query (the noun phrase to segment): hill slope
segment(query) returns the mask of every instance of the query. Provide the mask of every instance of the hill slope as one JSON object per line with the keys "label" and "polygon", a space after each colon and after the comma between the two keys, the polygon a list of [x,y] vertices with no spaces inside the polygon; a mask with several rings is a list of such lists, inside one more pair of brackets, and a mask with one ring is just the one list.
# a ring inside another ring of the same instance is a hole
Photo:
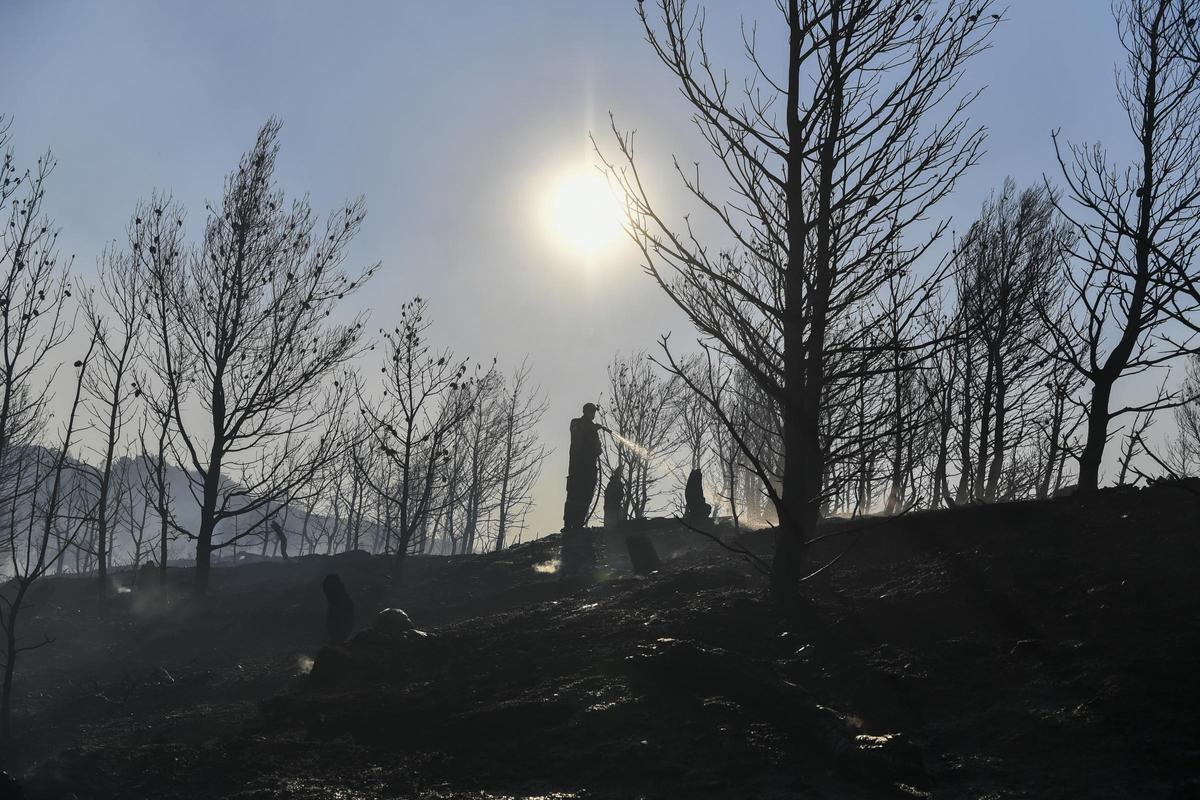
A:
{"label": "hill slope", "polygon": [[[78,580],[49,581],[37,627],[57,635],[58,643],[34,654],[23,677],[22,744],[4,759],[22,770],[28,798],[98,798],[882,797],[1193,797],[1200,735],[1193,724],[1200,688],[1194,677],[1200,645],[1200,601],[1193,587],[1200,547],[1197,496],[1176,487],[922,514],[886,522],[832,522],[812,555],[817,562],[846,552],[835,568],[806,585],[801,602],[784,609],[768,600],[763,578],[741,560],[687,532],[662,525],[650,533],[668,559],[661,573],[642,579],[629,573],[618,536],[607,543],[612,567],[594,587],[570,589],[552,572],[557,536],[488,556],[414,559],[398,581],[387,561],[359,554],[247,565],[218,571],[214,596],[204,607],[158,591],[132,592],[104,619],[88,611],[88,587]],[[364,627],[381,607],[402,606],[429,637],[365,630],[342,651],[318,650],[324,624],[320,578],[337,571],[354,595]],[[740,541],[766,556],[770,536],[748,533]]]}

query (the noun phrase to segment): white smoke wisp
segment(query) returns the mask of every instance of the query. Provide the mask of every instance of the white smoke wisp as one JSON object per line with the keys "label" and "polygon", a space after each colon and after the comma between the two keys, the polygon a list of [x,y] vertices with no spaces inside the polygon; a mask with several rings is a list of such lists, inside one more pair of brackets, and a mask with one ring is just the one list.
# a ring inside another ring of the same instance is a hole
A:
{"label": "white smoke wisp", "polygon": [[560,559],[555,558],[547,561],[537,563],[533,565],[534,571],[540,574],[554,574],[559,571],[561,564]]}
{"label": "white smoke wisp", "polygon": [[138,586],[132,592],[132,599],[130,605],[130,612],[141,619],[153,619],[162,618],[175,613],[181,593],[179,587],[163,587],[155,580],[149,580]]}

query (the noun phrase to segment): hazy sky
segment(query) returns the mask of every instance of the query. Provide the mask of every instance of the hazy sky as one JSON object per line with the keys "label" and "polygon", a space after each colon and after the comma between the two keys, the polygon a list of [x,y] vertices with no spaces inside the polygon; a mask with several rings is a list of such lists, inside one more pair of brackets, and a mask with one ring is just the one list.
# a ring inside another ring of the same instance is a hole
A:
{"label": "hazy sky", "polygon": [[[0,113],[11,117],[18,161],[29,162],[49,146],[59,162],[47,202],[81,276],[90,274],[104,242],[121,235],[134,203],[155,188],[169,190],[188,207],[193,235],[199,231],[204,199],[219,199],[223,179],[269,114],[284,119],[279,181],[290,194],[307,193],[322,214],[346,198],[364,194],[370,214],[352,252],[361,264],[382,260],[384,270],[355,302],[372,310],[371,327],[390,326],[397,305],[416,294],[432,299],[435,341],[478,359],[514,366],[527,355],[551,403],[542,434],[555,453],[546,463],[532,524],[536,532],[560,527],[568,419],[605,388],[605,366],[615,352],[654,347],[657,336],[675,329],[677,340],[689,337],[687,327],[639,268],[635,252],[624,242],[589,266],[545,233],[543,198],[560,174],[590,162],[587,132],[606,133],[610,109],[622,128],[637,128],[640,151],[662,196],[679,196],[657,165],[674,152],[686,163],[707,156],[689,126],[686,106],[646,44],[631,0],[507,0],[503,2],[217,2],[0,0]],[[1059,126],[1070,139],[1102,140],[1118,153],[1129,152],[1129,134],[1113,93],[1113,65],[1120,56],[1106,0],[1012,0],[990,50],[970,65],[965,86],[988,86],[971,115],[990,130],[986,157],[941,210],[964,230],[988,192],[1010,174],[1023,186],[1055,170],[1049,132]],[[710,2],[709,43],[735,74],[741,73],[739,18],[756,19],[764,30],[780,25],[772,2]]]}

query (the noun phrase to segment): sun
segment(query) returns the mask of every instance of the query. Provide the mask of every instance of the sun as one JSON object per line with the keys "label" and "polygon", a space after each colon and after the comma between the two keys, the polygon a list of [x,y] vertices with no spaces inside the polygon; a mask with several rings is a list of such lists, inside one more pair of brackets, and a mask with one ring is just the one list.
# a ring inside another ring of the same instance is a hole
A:
{"label": "sun", "polygon": [[592,259],[614,244],[621,237],[624,210],[608,183],[597,170],[589,168],[579,168],[562,174],[548,192],[547,219],[551,234],[566,251]]}

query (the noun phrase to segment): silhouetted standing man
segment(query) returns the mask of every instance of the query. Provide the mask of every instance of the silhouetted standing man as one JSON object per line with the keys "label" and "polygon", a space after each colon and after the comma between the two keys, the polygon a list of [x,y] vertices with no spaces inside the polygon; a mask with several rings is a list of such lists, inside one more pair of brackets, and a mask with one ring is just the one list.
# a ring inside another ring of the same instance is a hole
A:
{"label": "silhouetted standing man", "polygon": [[597,411],[597,406],[589,402],[583,406],[582,416],[571,420],[570,427],[571,437],[564,517],[564,530],[572,530],[584,527],[596,488],[598,477],[598,460],[602,450],[598,431],[607,429],[595,423],[594,419]]}

